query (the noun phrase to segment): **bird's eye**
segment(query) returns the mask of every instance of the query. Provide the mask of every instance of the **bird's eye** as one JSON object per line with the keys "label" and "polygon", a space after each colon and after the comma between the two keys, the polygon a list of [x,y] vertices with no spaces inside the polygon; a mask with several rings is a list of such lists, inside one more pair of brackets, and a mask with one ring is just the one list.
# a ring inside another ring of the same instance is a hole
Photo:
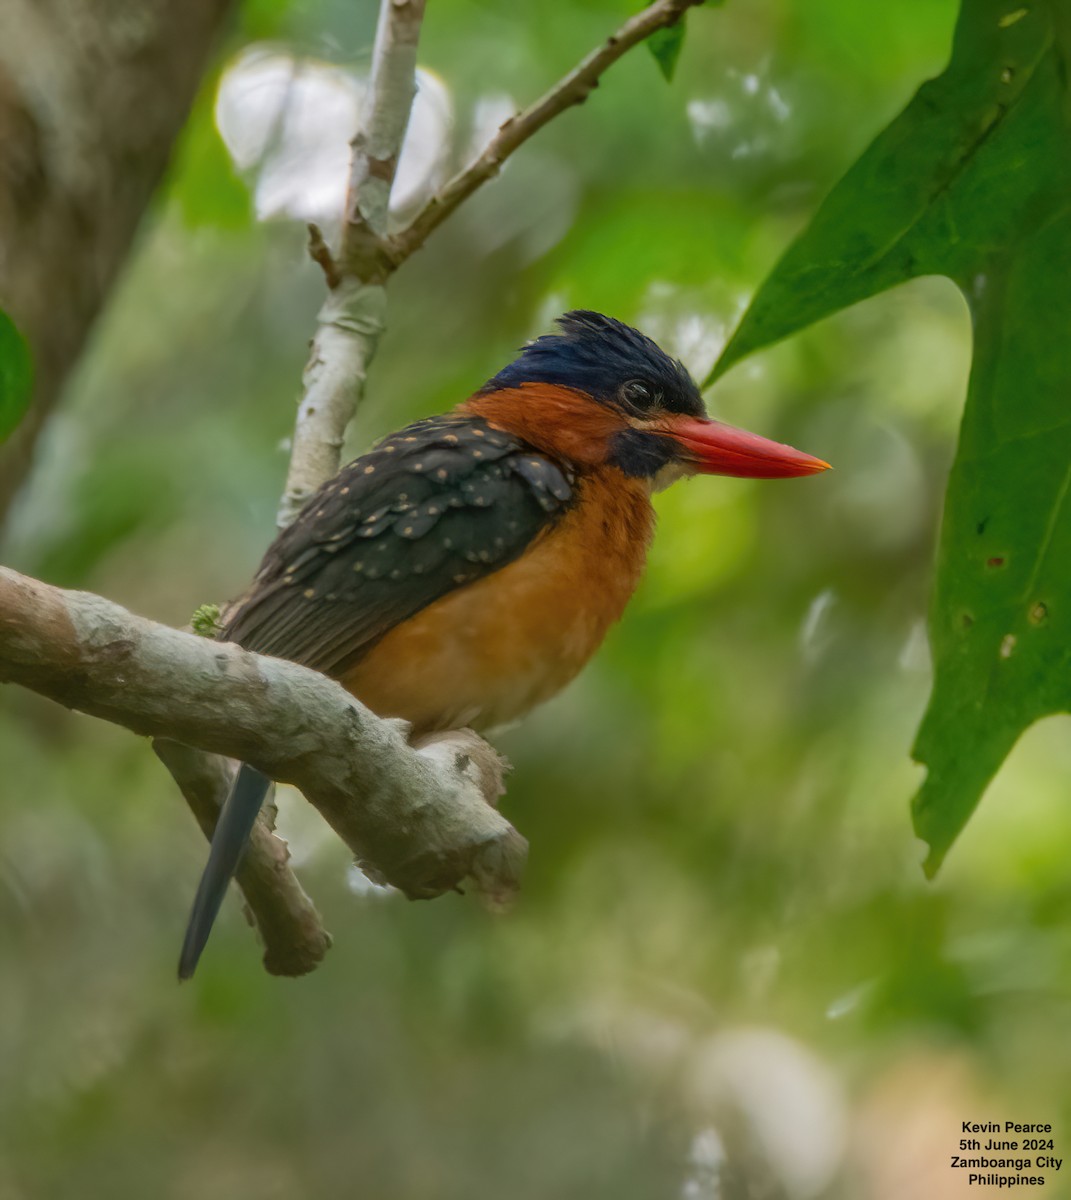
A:
{"label": "bird's eye", "polygon": [[621,398],[630,406],[641,409],[649,408],[659,400],[660,394],[643,381],[637,380],[632,380],[625,383],[620,390]]}

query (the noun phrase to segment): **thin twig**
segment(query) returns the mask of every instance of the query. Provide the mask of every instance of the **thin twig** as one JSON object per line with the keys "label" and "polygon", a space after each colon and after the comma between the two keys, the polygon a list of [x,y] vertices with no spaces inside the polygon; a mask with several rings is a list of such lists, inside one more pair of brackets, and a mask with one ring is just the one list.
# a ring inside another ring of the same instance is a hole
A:
{"label": "thin twig", "polygon": [[396,268],[423,245],[429,235],[484,183],[496,175],[507,158],[546,124],[572,106],[582,103],[597,85],[602,74],[628,51],[655,33],[680,21],[687,9],[701,4],[705,0],[659,0],[627,21],[617,32],[589,54],[541,98],[517,116],[507,120],[478,157],[446,183],[405,228],[389,239],[388,250],[391,263]]}
{"label": "thin twig", "polygon": [[322,231],[317,223],[310,222],[307,227],[309,238],[307,247],[309,255],[322,269],[328,288],[333,290],[341,282],[341,274],[333,255],[323,236]]}

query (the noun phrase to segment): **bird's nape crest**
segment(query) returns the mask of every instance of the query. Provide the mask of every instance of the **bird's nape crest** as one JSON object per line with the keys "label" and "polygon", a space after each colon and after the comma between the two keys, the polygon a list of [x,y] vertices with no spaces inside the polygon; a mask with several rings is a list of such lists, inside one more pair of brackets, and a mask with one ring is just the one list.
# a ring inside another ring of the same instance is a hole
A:
{"label": "bird's nape crest", "polygon": [[614,403],[623,384],[636,378],[648,383],[664,397],[668,408],[699,415],[705,412],[698,389],[685,367],[638,330],[618,320],[595,311],[578,309],[567,312],[556,320],[560,332],[539,336],[525,345],[517,358],[480,389],[483,394],[528,383],[543,383],[579,389],[601,403]]}

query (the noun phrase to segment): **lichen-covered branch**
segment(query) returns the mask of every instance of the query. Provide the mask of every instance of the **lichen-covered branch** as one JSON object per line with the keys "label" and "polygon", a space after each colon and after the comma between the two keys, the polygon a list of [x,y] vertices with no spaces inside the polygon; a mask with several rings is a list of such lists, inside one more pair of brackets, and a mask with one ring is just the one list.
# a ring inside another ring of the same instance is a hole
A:
{"label": "lichen-covered branch", "polygon": [[[21,684],[68,707],[120,724],[133,731],[250,763],[272,778],[298,787],[375,877],[416,898],[429,898],[458,887],[468,877],[493,901],[507,901],[518,886],[528,844],[494,807],[502,788],[502,765],[494,751],[471,731],[460,731],[410,747],[404,722],[378,719],[332,680],[294,663],[257,655],[232,644],[215,642],[148,621],[97,595],[61,590],[0,567],[0,682]],[[327,936],[309,932],[312,918],[288,884],[284,899],[272,877],[273,868],[261,861],[259,880],[247,895],[267,944],[275,921],[283,931],[303,927],[305,942]],[[210,769],[163,747],[157,751],[184,783],[184,791],[222,795],[225,781],[196,775]],[[275,955],[285,953],[275,936]]]}
{"label": "lichen-covered branch", "polygon": [[417,46],[424,16],[425,0],[382,0],[364,119],[352,142],[352,157],[340,254],[342,274],[370,282],[381,282],[385,277],[380,248],[387,231],[390,196],[416,90]]}
{"label": "lichen-covered branch", "polygon": [[382,285],[391,269],[384,253],[390,195],[415,93],[417,49],[426,0],[381,0],[369,87],[362,109],[362,126],[355,134],[340,249],[333,257],[318,230],[310,230],[310,253],[323,269],[329,290],[319,317],[303,379],[303,392],[295,425],[288,475],[277,517],[279,529],[290,524],[306,500],[338,470],[345,431],[362,397],[367,370],[385,325],[385,295]]}
{"label": "lichen-covered branch", "polygon": [[307,499],[328,479],[338,472],[345,432],[363,393],[367,370],[385,325],[386,295],[382,286],[344,277],[328,293],[318,317],[318,323],[303,376],[303,392],[297,415],[287,479],[277,517],[278,528],[287,528]]}

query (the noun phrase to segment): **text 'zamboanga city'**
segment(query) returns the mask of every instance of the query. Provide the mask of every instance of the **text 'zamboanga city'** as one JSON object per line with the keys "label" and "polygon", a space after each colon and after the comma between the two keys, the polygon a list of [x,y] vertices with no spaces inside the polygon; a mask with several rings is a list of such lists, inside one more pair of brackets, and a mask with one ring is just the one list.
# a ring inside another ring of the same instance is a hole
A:
{"label": "text 'zamboanga city'", "polygon": [[[1050,1123],[1024,1123],[1012,1121],[977,1121],[963,1120],[960,1132],[967,1135],[984,1134],[985,1138],[969,1136],[959,1138],[959,1153],[951,1156],[951,1168],[969,1171],[968,1184],[988,1187],[1044,1186],[1047,1181],[1044,1175],[1036,1172],[1060,1171],[1064,1159],[1054,1156],[1055,1144]],[[995,1152],[1015,1157],[987,1157]],[[978,1156],[969,1156],[967,1152],[975,1152]]]}

